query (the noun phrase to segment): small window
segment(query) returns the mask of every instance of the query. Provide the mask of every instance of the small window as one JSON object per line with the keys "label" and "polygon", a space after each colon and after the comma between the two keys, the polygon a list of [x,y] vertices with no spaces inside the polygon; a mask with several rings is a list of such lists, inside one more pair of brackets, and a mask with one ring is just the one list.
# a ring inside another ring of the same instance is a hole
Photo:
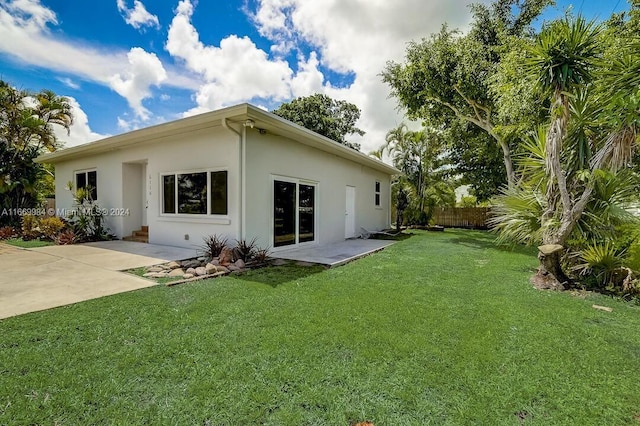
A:
{"label": "small window", "polygon": [[211,177],[211,214],[225,215],[228,213],[227,204],[227,171],[216,171],[210,173]]}
{"label": "small window", "polygon": [[163,177],[163,213],[176,213],[176,200],[175,175],[168,175]]}
{"label": "small window", "polygon": [[375,206],[378,207],[381,205],[381,189],[380,191],[381,185],[379,181],[376,181],[375,184]]}
{"label": "small window", "polygon": [[97,200],[97,171],[93,170],[89,171],[76,172],[75,177],[76,190],[84,189],[88,187],[91,188],[91,196],[92,200]]}
{"label": "small window", "polygon": [[178,198],[178,213],[185,214],[207,214],[207,173],[192,173],[188,174],[177,174]]}
{"label": "small window", "polygon": [[162,214],[215,215],[226,215],[228,211],[227,202],[227,171],[202,171],[204,172],[170,174],[161,176],[162,190]]}

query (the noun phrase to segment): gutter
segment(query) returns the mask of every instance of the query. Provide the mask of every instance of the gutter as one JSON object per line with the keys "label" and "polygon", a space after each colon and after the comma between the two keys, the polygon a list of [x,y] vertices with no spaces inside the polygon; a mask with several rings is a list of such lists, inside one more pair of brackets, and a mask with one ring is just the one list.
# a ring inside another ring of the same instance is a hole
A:
{"label": "gutter", "polygon": [[239,239],[245,239],[244,221],[246,216],[245,211],[245,195],[246,191],[245,167],[245,158],[246,136],[246,128],[243,128],[242,132],[239,131],[230,126],[228,122],[228,118],[224,117],[221,120],[221,124],[223,128],[233,133],[239,137],[239,154],[238,163],[240,170],[239,176],[240,182],[239,213],[238,221],[239,235]]}

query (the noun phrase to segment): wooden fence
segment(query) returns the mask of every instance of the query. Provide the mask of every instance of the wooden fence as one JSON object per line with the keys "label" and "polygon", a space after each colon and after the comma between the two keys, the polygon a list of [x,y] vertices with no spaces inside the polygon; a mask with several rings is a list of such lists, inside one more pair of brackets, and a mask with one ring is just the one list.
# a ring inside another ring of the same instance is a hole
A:
{"label": "wooden fence", "polygon": [[474,207],[470,208],[445,207],[445,208],[435,208],[432,221],[437,225],[448,227],[479,229],[488,229],[489,208]]}

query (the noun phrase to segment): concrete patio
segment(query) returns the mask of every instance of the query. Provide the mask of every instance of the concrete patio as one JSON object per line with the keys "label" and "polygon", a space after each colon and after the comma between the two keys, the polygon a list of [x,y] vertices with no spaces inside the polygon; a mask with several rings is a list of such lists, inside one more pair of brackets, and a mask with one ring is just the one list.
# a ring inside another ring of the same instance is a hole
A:
{"label": "concrete patio", "polygon": [[118,271],[192,257],[196,256],[196,250],[123,241],[107,241],[102,242],[63,246],[50,246],[31,249],[19,249],[0,242],[0,319],[71,304],[87,300],[153,286],[155,282]]}
{"label": "concrete patio", "polygon": [[77,262],[114,271],[119,271],[162,263],[175,260],[181,260],[196,257],[197,253],[195,248],[191,249],[153,244],[116,240],[106,241],[60,246],[48,246],[29,249],[41,253],[50,254],[62,258],[73,260]]}
{"label": "concrete patio", "polygon": [[[125,241],[106,241],[64,246],[49,246],[30,249],[19,249],[0,242],[0,319],[35,311],[43,310],[156,285],[153,281],[120,272],[129,269],[196,257],[197,250]],[[271,257],[335,267],[383,249],[395,241],[354,239],[328,245],[315,245],[276,251]]]}
{"label": "concrete patio", "polygon": [[344,241],[327,245],[317,245],[281,250],[271,254],[271,257],[325,265],[331,267],[339,266],[383,249],[395,243],[396,241],[371,239],[350,239]]}

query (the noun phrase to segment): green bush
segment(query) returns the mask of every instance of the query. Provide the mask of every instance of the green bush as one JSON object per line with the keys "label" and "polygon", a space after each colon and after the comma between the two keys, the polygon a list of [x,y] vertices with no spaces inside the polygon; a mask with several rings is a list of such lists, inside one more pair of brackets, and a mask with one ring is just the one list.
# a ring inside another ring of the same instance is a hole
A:
{"label": "green bush", "polygon": [[37,217],[33,215],[24,215],[21,219],[22,238],[26,241],[38,238],[41,234],[39,226],[39,221]]}
{"label": "green bush", "polygon": [[39,224],[40,231],[44,237],[50,240],[54,240],[57,234],[64,229],[65,225],[64,221],[58,217],[54,216],[48,216],[40,219]]}

